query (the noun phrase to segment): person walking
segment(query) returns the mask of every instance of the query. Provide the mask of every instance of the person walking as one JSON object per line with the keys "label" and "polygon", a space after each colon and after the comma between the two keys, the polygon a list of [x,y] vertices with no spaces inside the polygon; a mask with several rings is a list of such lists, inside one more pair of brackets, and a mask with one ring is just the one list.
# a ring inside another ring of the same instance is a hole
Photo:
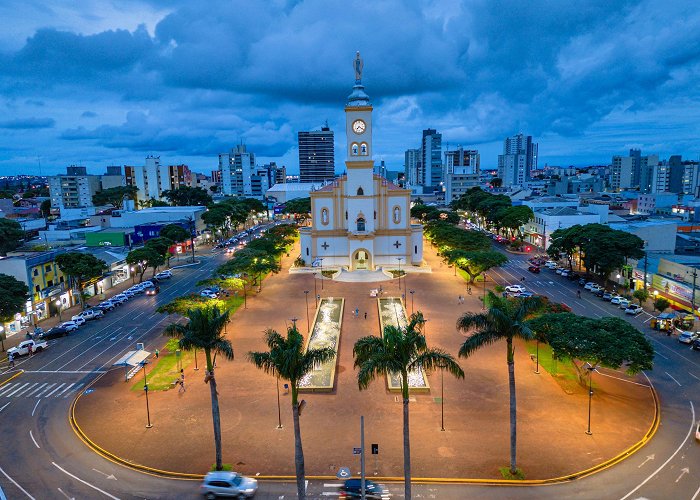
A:
{"label": "person walking", "polygon": [[470,285],[467,289],[467,291],[468,295],[472,295],[472,289]]}
{"label": "person walking", "polygon": [[359,316],[359,308],[356,307],[355,312],[355,318],[358,318]]}
{"label": "person walking", "polygon": [[364,314],[364,318],[366,321],[367,317],[367,312],[365,312]]}
{"label": "person walking", "polygon": [[581,291],[579,290],[577,290],[577,298],[580,299],[581,297]]}
{"label": "person walking", "polygon": [[185,380],[184,369],[181,369],[180,372],[180,385],[179,392],[184,392],[186,391],[185,386]]}
{"label": "person walking", "polygon": [[157,349],[155,349],[155,358],[158,359],[159,357],[159,350]]}
{"label": "person walking", "polygon": [[28,347],[28,352],[31,358],[33,355],[33,346],[30,344]]}
{"label": "person walking", "polygon": [[8,357],[9,365],[9,367],[13,368],[15,367],[14,354],[15,353],[10,353]]}

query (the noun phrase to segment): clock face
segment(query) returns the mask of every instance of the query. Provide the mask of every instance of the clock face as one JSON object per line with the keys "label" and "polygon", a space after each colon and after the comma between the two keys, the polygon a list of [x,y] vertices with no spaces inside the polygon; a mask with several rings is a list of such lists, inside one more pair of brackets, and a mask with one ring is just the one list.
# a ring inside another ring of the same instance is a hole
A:
{"label": "clock face", "polygon": [[365,130],[366,129],[366,125],[364,121],[359,119],[353,122],[352,127],[353,131],[357,134],[362,134]]}

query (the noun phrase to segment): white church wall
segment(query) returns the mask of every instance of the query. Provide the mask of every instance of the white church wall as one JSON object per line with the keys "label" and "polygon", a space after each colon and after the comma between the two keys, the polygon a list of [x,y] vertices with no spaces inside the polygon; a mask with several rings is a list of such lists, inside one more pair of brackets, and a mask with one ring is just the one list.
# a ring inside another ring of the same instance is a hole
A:
{"label": "white church wall", "polygon": [[411,263],[414,265],[420,265],[423,260],[423,246],[422,229],[422,225],[412,225],[411,242]]}

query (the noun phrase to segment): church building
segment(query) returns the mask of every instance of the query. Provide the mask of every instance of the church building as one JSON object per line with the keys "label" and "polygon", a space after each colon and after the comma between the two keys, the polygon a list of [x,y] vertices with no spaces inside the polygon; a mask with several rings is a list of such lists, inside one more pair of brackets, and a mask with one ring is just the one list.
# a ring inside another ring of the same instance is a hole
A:
{"label": "church building", "polygon": [[354,62],[355,72],[355,84],[345,107],[346,123],[346,174],[320,189],[311,193],[312,226],[301,228],[301,257],[307,265],[345,267],[350,271],[365,270],[421,264],[423,256],[422,241],[422,225],[410,223],[410,191],[401,188],[374,173],[372,134],[372,106],[361,82],[362,61],[358,52]]}

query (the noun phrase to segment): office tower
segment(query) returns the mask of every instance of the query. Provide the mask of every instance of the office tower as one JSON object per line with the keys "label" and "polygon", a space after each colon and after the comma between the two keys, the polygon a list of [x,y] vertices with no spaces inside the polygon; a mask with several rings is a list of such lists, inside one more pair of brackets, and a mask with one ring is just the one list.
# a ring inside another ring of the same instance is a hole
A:
{"label": "office tower", "polygon": [[499,176],[502,180],[504,186],[515,186],[524,184],[530,177],[533,170],[537,170],[538,152],[538,144],[532,142],[532,136],[525,136],[521,133],[514,136],[506,138],[504,142],[503,154],[498,156],[498,168]]}
{"label": "office tower", "polygon": [[138,189],[136,197],[136,202],[145,202],[151,199],[161,200],[162,192],[168,190],[173,189],[169,167],[161,166],[159,156],[152,156],[150,155],[146,157],[144,166],[124,166],[126,185],[134,186]]}
{"label": "office tower", "polygon": [[631,186],[636,187],[640,186],[641,182],[641,174],[640,170],[641,156],[641,149],[630,149],[629,154],[632,164],[632,173]]}
{"label": "office tower", "polygon": [[170,165],[167,167],[168,171],[168,177],[169,175],[171,189],[176,189],[182,186],[192,186],[193,180],[192,173],[187,165]]}
{"label": "office tower", "polygon": [[222,193],[229,196],[233,195],[248,196],[252,196],[252,177],[254,173],[255,163],[255,154],[247,151],[245,145],[241,144],[231,149],[230,153],[225,153],[219,154],[219,170],[221,174]]}
{"label": "office tower", "polygon": [[49,187],[52,208],[84,208],[93,206],[92,198],[94,194],[102,189],[100,176],[87,174],[86,166],[68,166],[65,174],[58,175],[49,177]]}
{"label": "office tower", "polygon": [[667,162],[660,162],[652,168],[651,183],[649,193],[664,193],[670,191],[670,178],[671,170]]}
{"label": "office tower", "polygon": [[442,183],[444,178],[442,160],[442,135],[433,129],[427,129],[422,132],[421,155],[421,164],[418,175],[420,185],[424,186],[424,193],[426,188],[430,191],[437,189]]}
{"label": "office tower", "polygon": [[613,191],[619,191],[625,189],[629,189],[632,187],[633,165],[633,158],[616,155],[612,157],[611,170],[611,179],[610,186]]}
{"label": "office tower", "polygon": [[101,176],[101,187],[103,190],[126,185],[125,177],[122,173],[122,169],[121,166],[107,166],[106,173]]}
{"label": "office tower", "polygon": [[[658,155],[648,155],[638,157],[639,169],[639,177],[640,181],[639,186],[640,191],[644,193],[648,193],[652,192],[652,185],[654,181],[653,177],[655,168],[659,163]],[[637,161],[637,157],[633,157],[633,163]]]}
{"label": "office tower", "polygon": [[409,186],[413,186],[420,185],[419,178],[419,173],[422,169],[421,164],[421,149],[409,149],[405,151],[404,171],[406,180]]}
{"label": "office tower", "polygon": [[298,132],[299,165],[300,169],[300,182],[304,183],[329,181],[333,179],[335,170],[334,161],[334,134],[326,124],[320,131],[302,131]]}
{"label": "office tower", "polygon": [[671,155],[668,160],[669,174],[668,189],[670,192],[679,193],[683,192],[683,179],[685,170],[681,155]]}
{"label": "office tower", "polygon": [[448,203],[459,198],[463,194],[467,192],[471,187],[478,186],[480,181],[480,156],[478,150],[466,150],[460,146],[455,151],[445,151],[445,202]]}

